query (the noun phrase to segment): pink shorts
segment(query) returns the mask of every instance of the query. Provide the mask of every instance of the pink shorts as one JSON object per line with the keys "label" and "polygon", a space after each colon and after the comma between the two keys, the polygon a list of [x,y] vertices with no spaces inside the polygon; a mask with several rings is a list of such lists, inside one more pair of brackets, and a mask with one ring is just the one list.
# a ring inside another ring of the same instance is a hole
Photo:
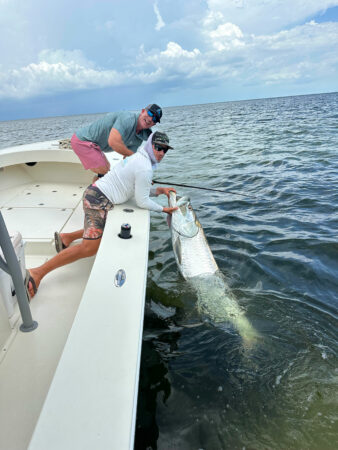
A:
{"label": "pink shorts", "polygon": [[98,167],[107,166],[107,162],[105,157],[100,147],[96,144],[92,142],[88,141],[82,141],[74,134],[71,139],[71,145],[75,153],[76,153],[85,169],[97,169]]}

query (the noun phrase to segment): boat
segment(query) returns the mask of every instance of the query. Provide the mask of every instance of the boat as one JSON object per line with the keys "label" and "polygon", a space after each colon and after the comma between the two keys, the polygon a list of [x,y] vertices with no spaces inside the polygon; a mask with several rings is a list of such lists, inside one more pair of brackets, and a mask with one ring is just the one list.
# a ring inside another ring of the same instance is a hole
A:
{"label": "boat", "polygon": [[[13,285],[15,278],[0,268],[0,448],[8,450],[40,450],[131,449],[134,445],[134,439],[148,259],[150,212],[137,207],[135,201],[131,200],[109,212],[100,248],[95,257],[86,258],[53,271],[45,277],[30,303],[19,295],[24,284]],[[15,249],[22,274],[30,267],[36,267],[55,255],[54,232],[68,232],[83,228],[82,194],[93,178],[92,173],[85,171],[66,140],[60,141],[55,140],[7,148],[0,151],[0,211],[6,232],[12,237],[9,247]],[[112,166],[121,160],[121,155],[111,151],[107,156]],[[130,236],[124,234],[127,227],[121,227],[127,223],[131,226]],[[28,311],[28,325],[22,310]]]}

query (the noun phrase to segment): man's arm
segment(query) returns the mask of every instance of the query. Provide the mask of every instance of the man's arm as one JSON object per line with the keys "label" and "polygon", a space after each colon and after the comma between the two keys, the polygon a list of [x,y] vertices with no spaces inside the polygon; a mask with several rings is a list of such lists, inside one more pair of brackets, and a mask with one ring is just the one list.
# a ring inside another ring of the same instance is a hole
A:
{"label": "man's arm", "polygon": [[127,148],[122,139],[121,135],[117,129],[113,128],[112,128],[109,135],[108,141],[108,145],[115,151],[125,156],[129,156],[134,154],[131,150]]}
{"label": "man's arm", "polygon": [[163,211],[163,207],[149,198],[152,176],[152,170],[141,170],[136,170],[135,177],[135,199],[138,206],[142,208],[147,209],[154,211],[161,212]]}
{"label": "man's arm", "polygon": [[[135,199],[138,206],[142,208],[152,210],[152,211],[163,212],[170,214],[174,211],[178,209],[177,207],[163,207],[157,203],[152,201],[149,197],[150,190],[152,177],[152,171],[151,170],[147,171],[137,171],[135,178]],[[159,188],[161,193],[165,194],[167,188]],[[172,187],[168,189],[173,189]]]}

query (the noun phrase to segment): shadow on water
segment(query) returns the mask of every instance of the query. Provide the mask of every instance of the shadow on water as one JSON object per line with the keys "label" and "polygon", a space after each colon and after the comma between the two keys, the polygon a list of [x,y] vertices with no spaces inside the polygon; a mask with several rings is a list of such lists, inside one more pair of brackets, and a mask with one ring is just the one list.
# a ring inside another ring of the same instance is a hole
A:
{"label": "shadow on water", "polygon": [[[152,310],[148,300],[146,307],[146,312],[144,324],[144,331],[142,349],[142,360],[140,373],[138,405],[135,440],[134,448],[139,450],[148,449],[156,449],[159,432],[156,416],[158,405],[160,402],[165,406],[171,394],[171,385],[168,373],[168,359],[173,357],[177,349],[177,342],[180,336],[179,329],[172,324],[170,320],[159,317]],[[168,308],[168,317],[170,317],[173,308]],[[160,307],[161,311],[165,313],[165,307]]]}

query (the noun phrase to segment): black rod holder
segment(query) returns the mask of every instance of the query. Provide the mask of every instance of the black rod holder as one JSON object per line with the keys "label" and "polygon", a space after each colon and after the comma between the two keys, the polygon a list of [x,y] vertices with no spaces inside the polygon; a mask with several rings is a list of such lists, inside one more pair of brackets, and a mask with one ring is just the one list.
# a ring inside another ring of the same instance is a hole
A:
{"label": "black rod holder", "polygon": [[118,236],[123,239],[128,239],[132,238],[132,235],[130,234],[131,230],[131,228],[130,224],[126,223],[121,225],[121,230]]}

